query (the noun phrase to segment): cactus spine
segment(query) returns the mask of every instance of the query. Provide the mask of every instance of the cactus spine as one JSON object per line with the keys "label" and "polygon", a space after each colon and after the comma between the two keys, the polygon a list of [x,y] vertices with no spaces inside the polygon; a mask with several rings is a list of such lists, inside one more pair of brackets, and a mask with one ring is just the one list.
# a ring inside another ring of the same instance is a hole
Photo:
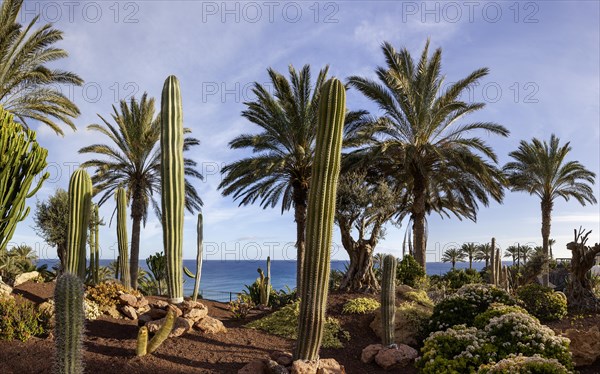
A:
{"label": "cactus spine", "polygon": [[147,353],[152,353],[167,339],[173,328],[175,317],[175,313],[171,310],[169,310],[166,316],[163,324],[153,337],[148,344],[147,349]]}
{"label": "cactus spine", "polygon": [[92,183],[88,173],[83,169],[77,169],[71,176],[69,186],[69,220],[67,246],[67,266],[66,271],[77,275],[83,280],[85,279],[86,267],[86,257],[87,231],[89,226],[89,222],[91,205]]}
{"label": "cactus spine", "polygon": [[55,332],[56,355],[55,358],[55,372],[62,374],[74,374],[83,373],[82,354],[82,350],[84,319],[83,300],[84,294],[82,281],[78,276],[68,273],[64,273],[57,281],[54,295],[55,305],[55,317],[56,321]]}
{"label": "cactus spine", "polygon": [[306,233],[306,251],[303,265],[298,337],[294,358],[304,360],[317,360],[323,335],[330,268],[330,251],[332,240],[337,187],[340,167],[342,140],[345,111],[345,88],[338,79],[333,78],[327,81],[321,89],[320,94],[315,152],[308,201]]}
{"label": "cactus spine", "polygon": [[143,356],[147,354],[148,332],[148,328],[144,326],[139,329],[137,338],[136,351],[136,355],[139,356]]}
{"label": "cactus spine", "polygon": [[37,143],[35,131],[24,129],[20,124],[13,122],[13,115],[6,111],[0,106],[0,252],[3,252],[14,233],[17,223],[25,219],[31,209],[25,205],[26,199],[34,195],[49,176],[49,172],[44,173],[32,190],[30,188],[35,178],[46,166],[47,150],[43,148]]}
{"label": "cactus spine", "polygon": [[126,288],[131,288],[130,271],[128,257],[127,226],[127,200],[125,188],[119,187],[116,192],[115,196],[117,203],[117,234],[119,254],[118,260],[120,272],[120,280]]}
{"label": "cactus spine", "polygon": [[383,334],[382,338],[384,346],[389,347],[395,345],[395,286],[397,261],[395,257],[389,254],[384,257],[383,262],[381,297],[381,306]]}
{"label": "cactus spine", "polygon": [[161,197],[163,236],[164,251],[167,258],[167,285],[170,302],[179,303],[183,302],[182,255],[184,207],[185,192],[184,187],[183,142],[183,118],[181,96],[179,82],[175,76],[169,76],[164,83],[161,100],[161,179],[162,193]]}
{"label": "cactus spine", "polygon": [[99,218],[98,205],[93,203],[92,212],[92,216],[90,226],[90,271],[92,275],[92,283],[95,285],[99,283],[99,241],[98,237],[99,233]]}

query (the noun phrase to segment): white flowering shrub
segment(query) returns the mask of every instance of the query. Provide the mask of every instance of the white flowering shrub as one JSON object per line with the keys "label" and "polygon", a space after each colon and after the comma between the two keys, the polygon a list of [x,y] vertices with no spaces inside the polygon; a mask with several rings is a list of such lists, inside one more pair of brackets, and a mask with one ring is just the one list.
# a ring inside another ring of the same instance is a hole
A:
{"label": "white flowering shrub", "polygon": [[568,369],[557,360],[553,359],[544,358],[538,355],[531,357],[520,355],[516,356],[512,355],[494,364],[484,365],[479,369],[478,374],[514,374],[527,373],[560,374],[570,374],[574,373]]}
{"label": "white flowering shrub", "polygon": [[543,357],[556,359],[569,370],[573,367],[571,355],[569,351],[569,339],[564,337],[555,335],[554,331],[543,325],[535,318],[527,314],[519,313],[509,313],[500,316],[492,318],[484,330],[489,340],[496,347],[498,358],[504,358],[512,354],[521,354],[525,356],[532,356],[537,354]]}
{"label": "white flowering shrub", "polygon": [[102,313],[98,305],[94,302],[86,298],[84,298],[84,314],[86,319],[89,320],[94,320],[103,314]]}
{"label": "white flowering shrub", "polygon": [[500,316],[505,314],[512,313],[521,313],[528,314],[527,310],[521,307],[514,305],[507,305],[500,303],[492,303],[489,307],[485,312],[480,314],[475,317],[473,325],[480,329],[484,329],[488,324],[492,318]]}

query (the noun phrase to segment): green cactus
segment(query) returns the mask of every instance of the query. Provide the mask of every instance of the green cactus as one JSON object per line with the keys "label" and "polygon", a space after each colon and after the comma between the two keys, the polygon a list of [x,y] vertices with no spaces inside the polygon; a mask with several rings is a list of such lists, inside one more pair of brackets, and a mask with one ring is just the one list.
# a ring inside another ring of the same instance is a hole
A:
{"label": "green cactus", "polygon": [[195,277],[194,288],[192,298],[193,301],[196,301],[197,299],[201,277],[202,261],[203,261],[202,257],[203,253],[203,217],[202,213],[198,213],[197,232],[197,267]]}
{"label": "green cactus", "polygon": [[74,374],[83,373],[82,353],[84,322],[84,307],[83,300],[84,296],[83,283],[79,277],[70,273],[65,273],[58,278],[56,285],[54,294],[55,308],[55,342],[56,346],[55,365],[55,372],[59,374]]}
{"label": "green cactus", "polygon": [[119,258],[120,280],[125,287],[129,289],[131,287],[130,274],[128,255],[127,228],[127,200],[125,188],[119,187],[116,192],[115,196],[117,203],[117,234],[119,254]]}
{"label": "green cactus", "polygon": [[148,333],[148,329],[144,326],[139,329],[137,338],[136,351],[136,355],[139,356],[145,356],[147,353]]}
{"label": "green cactus", "polygon": [[99,283],[99,241],[98,237],[99,233],[99,226],[100,222],[99,218],[98,205],[93,203],[92,212],[92,216],[90,224],[90,238],[89,242],[90,248],[90,268],[92,283],[95,285]]}
{"label": "green cactus", "polygon": [[386,255],[383,260],[382,284],[381,291],[381,318],[383,330],[382,342],[384,346],[390,347],[395,345],[395,289],[396,275],[397,261],[395,257],[391,255]]}
{"label": "green cactus", "polygon": [[166,80],[163,87],[161,102],[161,179],[162,192],[161,197],[164,251],[167,258],[167,285],[170,302],[177,304],[183,302],[183,286],[182,271],[183,265],[182,256],[184,205],[185,194],[184,185],[183,139],[183,118],[181,96],[179,82],[175,76],[169,76]]}
{"label": "green cactus", "polygon": [[345,87],[338,79],[333,78],[326,82],[321,89],[320,94],[315,152],[308,200],[306,234],[306,248],[302,276],[301,298],[297,346],[294,355],[295,359],[310,360],[317,359],[323,335],[330,268],[330,250],[332,242],[337,186],[340,168],[342,140],[345,111]]}
{"label": "green cactus", "polygon": [[67,264],[66,271],[77,275],[83,280],[85,279],[86,267],[86,255],[87,233],[89,222],[91,205],[92,183],[88,173],[83,169],[77,169],[71,176],[69,186],[69,221],[67,243]]}
{"label": "green cactus", "polygon": [[267,257],[267,274],[266,278],[261,268],[258,269],[259,275],[258,284],[260,300],[260,305],[267,307],[269,303],[269,298],[271,289],[271,285],[270,281],[271,279],[270,272],[271,262],[270,257]]}
{"label": "green cactus", "polygon": [[163,324],[160,328],[155,334],[148,344],[147,349],[147,353],[152,353],[167,339],[173,328],[174,324],[175,317],[175,313],[171,310],[169,310],[166,316]]}
{"label": "green cactus", "polygon": [[49,173],[44,173],[32,190],[30,188],[35,178],[46,166],[47,150],[39,146],[36,140],[36,135],[35,131],[24,129],[22,125],[14,122],[12,114],[6,111],[0,105],[0,252],[5,251],[8,243],[15,231],[17,223],[25,219],[31,209],[25,206],[26,199],[34,195],[41,187],[44,181],[49,177]]}

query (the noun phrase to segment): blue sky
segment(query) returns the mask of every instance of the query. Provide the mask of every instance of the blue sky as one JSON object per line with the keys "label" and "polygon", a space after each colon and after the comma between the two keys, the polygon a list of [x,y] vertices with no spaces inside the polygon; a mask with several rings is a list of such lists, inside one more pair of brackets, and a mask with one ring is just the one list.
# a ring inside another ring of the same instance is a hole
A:
{"label": "blue sky", "polygon": [[[597,1],[477,2],[426,2],[362,1],[306,2],[96,1],[74,2],[26,1],[20,23],[27,23],[39,12],[43,23],[52,22],[66,34],[60,45],[71,55],[54,66],[78,73],[87,83],[84,87],[61,87],[81,109],[76,133],[65,128],[64,139],[36,124],[39,142],[49,150],[48,160],[51,177],[29,205],[47,198],[57,188],[67,188],[70,171],[86,157],[76,153],[81,147],[106,140],[84,128],[98,121],[97,113],[108,116],[117,100],[146,92],[159,100],[164,78],[173,73],[181,80],[185,124],[203,144],[188,155],[200,164],[206,180],[195,184],[204,202],[206,259],[221,259],[294,258],[295,225],[292,211],[280,215],[280,208],[264,210],[258,206],[239,207],[230,197],[222,197],[217,189],[222,165],[248,155],[243,152],[228,150],[227,143],[237,135],[258,130],[240,116],[245,101],[254,99],[249,88],[252,82],[268,83],[266,69],[270,67],[287,74],[287,66],[311,65],[314,77],[322,66],[330,64],[330,74],[344,80],[351,75],[374,76],[374,68],[384,63],[380,47],[384,40],[399,48],[405,47],[418,56],[429,36],[433,47],[443,47],[443,70],[449,83],[485,66],[492,72],[471,93],[472,99],[487,102],[487,107],[466,120],[495,121],[511,130],[510,138],[488,138],[503,165],[520,140],[535,137],[548,139],[552,132],[574,146],[569,158],[579,161],[595,173],[600,174],[600,74],[600,9]],[[525,194],[507,192],[504,203],[481,208],[476,222],[429,217],[428,261],[435,261],[443,249],[466,242],[487,242],[494,235],[502,248],[517,242],[541,245],[539,199]],[[551,238],[556,238],[555,256],[568,257],[565,244],[573,238],[573,229],[581,225],[594,231],[589,241],[599,242],[600,216],[598,205],[583,207],[572,201],[555,203]],[[31,216],[19,224],[11,242],[34,246],[41,258],[54,258],[57,253],[33,233]],[[163,248],[160,222],[152,215],[141,234],[141,259]],[[376,251],[400,255],[404,228],[389,227]],[[195,216],[186,213],[184,240],[184,258],[195,258]],[[116,257],[116,229],[105,226],[100,233],[103,259]],[[354,90],[348,91],[348,109],[366,109],[376,114],[379,110]],[[333,258],[347,259],[335,230]],[[99,212],[108,220],[115,206],[109,201]],[[598,182],[594,188],[600,201]]]}

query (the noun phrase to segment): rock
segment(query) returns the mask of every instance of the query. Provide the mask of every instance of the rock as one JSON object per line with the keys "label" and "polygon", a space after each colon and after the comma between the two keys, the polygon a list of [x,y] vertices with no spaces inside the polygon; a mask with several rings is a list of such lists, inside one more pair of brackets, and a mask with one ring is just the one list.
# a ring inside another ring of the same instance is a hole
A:
{"label": "rock", "polygon": [[196,322],[202,319],[207,316],[208,312],[208,311],[207,307],[200,303],[198,303],[200,307],[196,307],[192,309],[190,309],[185,312],[184,311],[183,317],[191,320],[194,322]]}
{"label": "rock", "polygon": [[374,361],[376,355],[385,347],[381,344],[371,344],[364,348],[361,354],[361,361],[364,363],[370,363]]}
{"label": "rock", "polygon": [[49,314],[50,315],[54,314],[54,301],[51,299],[48,300],[43,302],[38,305],[38,310],[43,313]]}
{"label": "rock", "polygon": [[137,298],[133,295],[124,293],[124,294],[119,295],[119,299],[121,303],[121,304],[126,305],[133,307],[136,307],[137,303],[138,303]]}
{"label": "rock", "polygon": [[167,310],[172,310],[175,314],[176,317],[181,317],[183,314],[182,310],[178,307],[174,305],[169,305],[167,308]]}
{"label": "rock", "polygon": [[240,374],[266,374],[265,369],[266,371],[266,366],[262,360],[254,360],[256,361],[252,361],[247,364],[236,373]]}
{"label": "rock", "polygon": [[130,319],[135,320],[138,318],[135,308],[129,305],[125,305],[120,308],[121,313]]}
{"label": "rock", "polygon": [[278,363],[279,364],[285,366],[289,366],[291,365],[293,361],[293,357],[291,353],[287,352],[279,351],[275,351],[270,354],[271,359]]}
{"label": "rock", "polygon": [[167,311],[162,309],[156,308],[150,308],[150,310],[145,313],[145,314],[150,316],[151,320],[154,320],[166,317]]}
{"label": "rock", "polygon": [[32,280],[40,276],[39,272],[35,271],[30,271],[32,272],[28,272],[17,275],[13,283],[13,287],[16,287],[22,284]]}
{"label": "rock", "polygon": [[[184,334],[192,328],[192,325],[190,321],[180,317],[177,317],[174,323],[173,329],[169,335],[169,337],[176,337],[180,336]],[[154,333],[158,331],[163,324],[166,318],[156,320],[145,323],[149,333]]]}
{"label": "rock", "polygon": [[297,360],[293,362],[291,369],[291,373],[294,374],[315,374],[317,373],[318,363],[316,362],[310,362],[301,360]]}
{"label": "rock", "polygon": [[268,360],[265,365],[266,365],[266,372],[269,374],[289,374],[289,372],[285,366],[280,364],[275,361],[271,360]]}
{"label": "rock", "polygon": [[113,305],[109,307],[104,309],[104,312],[113,318],[117,319],[121,319],[122,318],[121,313],[117,310],[116,306]]}
{"label": "rock", "polygon": [[177,306],[185,313],[196,308],[203,309],[207,308],[201,302],[190,300],[185,300]]}
{"label": "rock", "polygon": [[193,326],[205,333],[212,334],[222,332],[226,332],[227,330],[221,321],[209,316],[207,316],[195,323]]}
{"label": "rock", "polygon": [[[415,321],[422,320],[424,321],[430,318],[433,312],[432,308],[427,307],[417,304],[409,304],[405,303],[396,308],[395,321],[395,341],[401,343],[410,345],[415,347],[419,345],[419,342],[421,331],[420,332],[421,325]],[[371,322],[370,326],[377,336],[381,338],[383,335],[383,329],[381,319],[381,311],[376,311],[374,320]]]}
{"label": "rock", "polygon": [[378,352],[375,358],[376,363],[380,366],[385,370],[390,370],[396,368],[404,367],[408,365],[415,360],[418,356],[418,352],[413,348],[409,346],[404,344],[400,344],[397,348],[384,348]]}
{"label": "rock", "polygon": [[157,307],[155,308],[166,309],[170,304],[168,302],[161,300],[156,300],[154,304]]}
{"label": "rock", "polygon": [[576,367],[590,365],[600,358],[600,332],[598,326],[594,326],[588,330],[584,330],[568,329],[562,334],[571,340],[569,347],[573,357],[573,362]]}
{"label": "rock", "polygon": [[138,315],[140,315],[148,312],[152,308],[148,305],[144,305],[146,306],[140,307],[135,308],[136,311]]}
{"label": "rock", "polygon": [[336,360],[332,359],[321,359],[316,362],[310,362],[299,360],[294,361],[292,365],[291,372],[293,374],[346,374],[344,367],[339,364]]}
{"label": "rock", "polygon": [[10,297],[13,289],[8,285],[0,281],[0,298],[3,297]]}
{"label": "rock", "polygon": [[147,323],[153,320],[153,318],[148,314],[143,314],[138,316],[138,324],[139,326],[143,326]]}
{"label": "rock", "polygon": [[138,298],[136,301],[135,307],[139,309],[147,307],[149,304],[148,300],[146,298],[142,296],[143,297]]}

